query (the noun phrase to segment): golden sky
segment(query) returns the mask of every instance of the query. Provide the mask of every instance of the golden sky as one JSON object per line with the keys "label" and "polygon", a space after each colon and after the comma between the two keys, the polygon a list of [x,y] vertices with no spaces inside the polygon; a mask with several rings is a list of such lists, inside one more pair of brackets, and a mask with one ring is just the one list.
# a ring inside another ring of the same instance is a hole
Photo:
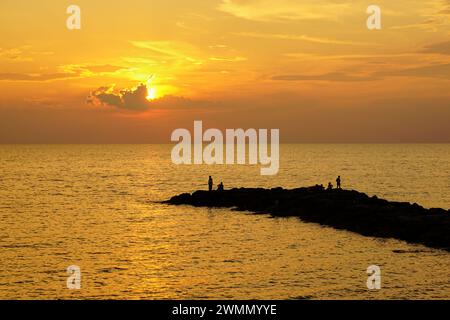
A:
{"label": "golden sky", "polygon": [[[450,0],[374,0],[138,0],[119,1],[95,0],[63,1],[59,0],[1,0],[0,8],[0,143],[170,143],[170,132],[177,128],[191,128],[194,120],[203,120],[205,127],[232,128],[279,128],[282,142],[450,142]],[[381,8],[382,30],[368,30],[366,8],[374,3]],[[81,30],[68,30],[66,9],[71,3],[81,7]]]}

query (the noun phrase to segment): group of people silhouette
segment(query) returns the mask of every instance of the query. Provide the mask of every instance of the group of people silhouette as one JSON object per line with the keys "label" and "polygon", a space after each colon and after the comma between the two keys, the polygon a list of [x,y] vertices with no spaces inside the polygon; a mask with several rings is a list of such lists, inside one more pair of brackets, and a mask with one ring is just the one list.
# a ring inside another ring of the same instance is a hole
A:
{"label": "group of people silhouette", "polygon": [[[209,192],[210,191],[214,190],[213,189],[213,180],[211,176],[209,176],[208,185]],[[222,191],[224,190],[224,186],[223,182],[219,182],[221,183],[217,186],[217,191]]]}
{"label": "group of people silhouette", "polygon": [[[336,179],[336,188],[338,189],[342,189],[341,186],[341,178],[339,175]],[[330,181],[328,184],[327,190],[331,190],[333,189],[333,185]]]}
{"label": "group of people silhouette", "polygon": [[[212,176],[209,176],[208,183],[208,187],[209,191],[213,191],[213,180]],[[336,179],[336,188],[338,189],[342,189],[341,186],[341,178],[339,175]],[[223,182],[219,182],[221,183],[217,186],[217,191],[222,191],[224,190],[224,186]],[[333,190],[333,184],[330,182],[329,181],[327,188],[327,190]],[[321,184],[322,188],[324,187]]]}

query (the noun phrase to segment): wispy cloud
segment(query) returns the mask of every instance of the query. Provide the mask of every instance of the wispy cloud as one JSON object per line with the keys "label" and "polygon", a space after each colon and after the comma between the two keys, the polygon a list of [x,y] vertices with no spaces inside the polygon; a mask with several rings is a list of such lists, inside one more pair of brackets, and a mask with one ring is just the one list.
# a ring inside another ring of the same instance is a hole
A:
{"label": "wispy cloud", "polygon": [[300,20],[323,19],[328,19],[335,20],[337,17],[336,12],[348,12],[352,3],[347,1],[334,1],[330,3],[330,1],[316,0],[312,1],[280,0],[276,1],[276,5],[272,0],[222,0],[218,8],[222,11],[237,17],[245,19],[259,21],[282,20]]}
{"label": "wispy cloud", "polygon": [[70,64],[68,65],[64,65],[59,67],[60,70],[70,73],[76,73],[82,75],[89,75],[109,73],[114,73],[118,71],[124,70],[128,69],[125,67],[108,64],[99,65],[77,64]]}
{"label": "wispy cloud", "polygon": [[22,62],[29,62],[35,60],[35,56],[51,55],[55,54],[51,51],[37,51],[32,49],[32,46],[28,45],[18,46],[20,47],[6,48],[0,48],[0,59],[11,61]]}
{"label": "wispy cloud", "polygon": [[423,50],[420,52],[427,53],[434,53],[446,55],[450,55],[450,41],[444,41],[446,42],[441,42],[432,44],[425,46]]}
{"label": "wispy cloud", "polygon": [[57,72],[51,72],[47,73],[37,72],[9,73],[0,73],[0,81],[13,81],[46,82],[58,80],[72,79],[90,77],[98,75],[107,74],[116,72],[120,70],[124,70],[125,68],[119,66],[109,65],[64,65],[57,67]]}
{"label": "wispy cloud", "polygon": [[0,73],[0,81],[25,81],[40,82],[44,82],[58,80],[76,78],[80,76],[77,74],[69,73],[65,73],[61,72],[62,73],[50,73],[46,74],[34,73],[26,74],[28,73]]}
{"label": "wispy cloud", "polygon": [[333,72],[329,73],[314,75],[309,75],[291,74],[274,76],[270,79],[278,81],[321,81],[342,82],[365,81],[372,81],[380,79],[375,77],[370,76],[360,75],[354,75],[348,74],[341,72]]}
{"label": "wispy cloud", "polygon": [[401,25],[393,26],[389,27],[390,30],[400,30],[415,29],[432,30],[436,29],[436,27],[439,23],[439,21],[435,19],[428,19],[417,23]]}
{"label": "wispy cloud", "polygon": [[357,45],[374,46],[374,43],[366,42],[347,41],[327,38],[321,37],[313,37],[306,35],[284,34],[259,33],[252,32],[242,32],[238,33],[235,33],[235,35],[247,37],[270,39],[289,40],[310,42],[320,44],[325,44],[348,45]]}
{"label": "wispy cloud", "polygon": [[197,49],[191,45],[182,42],[160,41],[131,41],[132,45],[138,48],[145,49],[149,50],[153,54],[150,56],[157,57],[164,59],[174,59],[186,61],[192,64],[201,64],[201,60],[195,57],[199,54]]}
{"label": "wispy cloud", "polygon": [[450,0],[442,0],[442,3],[441,8],[438,12],[438,14],[445,15],[450,15]]}
{"label": "wispy cloud", "polygon": [[211,57],[208,59],[212,61],[227,62],[238,62],[245,61],[248,59],[244,57],[236,56],[238,57]]}
{"label": "wispy cloud", "polygon": [[409,77],[428,78],[441,79],[450,80],[450,64],[432,64],[434,65],[429,65],[417,67],[401,69],[397,70],[390,70],[378,72],[377,75],[378,76],[386,77],[391,76]]}
{"label": "wispy cloud", "polygon": [[[409,23],[390,26],[389,29],[394,30],[402,30],[415,29],[419,30],[436,32],[439,31],[446,31],[450,25],[449,15],[450,15],[450,0],[437,0],[435,1],[422,1],[419,3],[409,6],[410,10],[406,10],[402,14],[411,16],[415,18],[413,22]],[[415,11],[411,9],[419,6],[420,10]]]}
{"label": "wispy cloud", "polygon": [[404,53],[382,54],[319,54],[297,53],[286,53],[282,55],[284,56],[293,59],[301,61],[305,60],[306,61],[329,60],[360,60],[367,61],[373,59],[387,59],[396,58],[417,57],[417,53]]}

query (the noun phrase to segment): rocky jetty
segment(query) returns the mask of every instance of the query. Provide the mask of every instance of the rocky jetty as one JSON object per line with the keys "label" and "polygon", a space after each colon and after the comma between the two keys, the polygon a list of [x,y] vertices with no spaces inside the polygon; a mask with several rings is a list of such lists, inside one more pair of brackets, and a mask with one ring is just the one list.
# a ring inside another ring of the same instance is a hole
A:
{"label": "rocky jetty", "polygon": [[271,189],[255,188],[239,188],[221,191],[197,191],[191,194],[187,193],[175,196],[163,203],[178,205],[189,205],[201,207],[213,207],[232,208],[236,210],[270,214],[275,217],[297,217],[304,221],[317,223],[339,229],[343,229],[368,236],[397,239],[450,251],[450,211],[438,208],[427,209],[417,204],[412,204],[405,202],[394,202],[381,199],[376,196],[371,197],[363,193],[352,190],[325,190],[320,186],[292,189],[275,188]]}

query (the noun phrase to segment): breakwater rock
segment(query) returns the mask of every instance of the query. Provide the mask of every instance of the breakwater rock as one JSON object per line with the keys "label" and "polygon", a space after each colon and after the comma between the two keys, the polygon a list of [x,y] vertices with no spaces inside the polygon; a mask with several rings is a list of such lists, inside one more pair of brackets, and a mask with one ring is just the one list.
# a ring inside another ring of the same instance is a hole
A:
{"label": "breakwater rock", "polygon": [[211,207],[232,208],[236,210],[270,214],[275,217],[297,217],[304,221],[317,223],[339,229],[343,229],[368,236],[397,239],[450,251],[450,211],[438,208],[426,209],[419,205],[405,202],[393,202],[352,190],[325,190],[320,186],[292,189],[274,188],[270,189],[256,188],[238,188],[220,191],[197,191],[191,194],[186,193],[175,196],[163,203],[175,205],[188,205],[202,207]]}

